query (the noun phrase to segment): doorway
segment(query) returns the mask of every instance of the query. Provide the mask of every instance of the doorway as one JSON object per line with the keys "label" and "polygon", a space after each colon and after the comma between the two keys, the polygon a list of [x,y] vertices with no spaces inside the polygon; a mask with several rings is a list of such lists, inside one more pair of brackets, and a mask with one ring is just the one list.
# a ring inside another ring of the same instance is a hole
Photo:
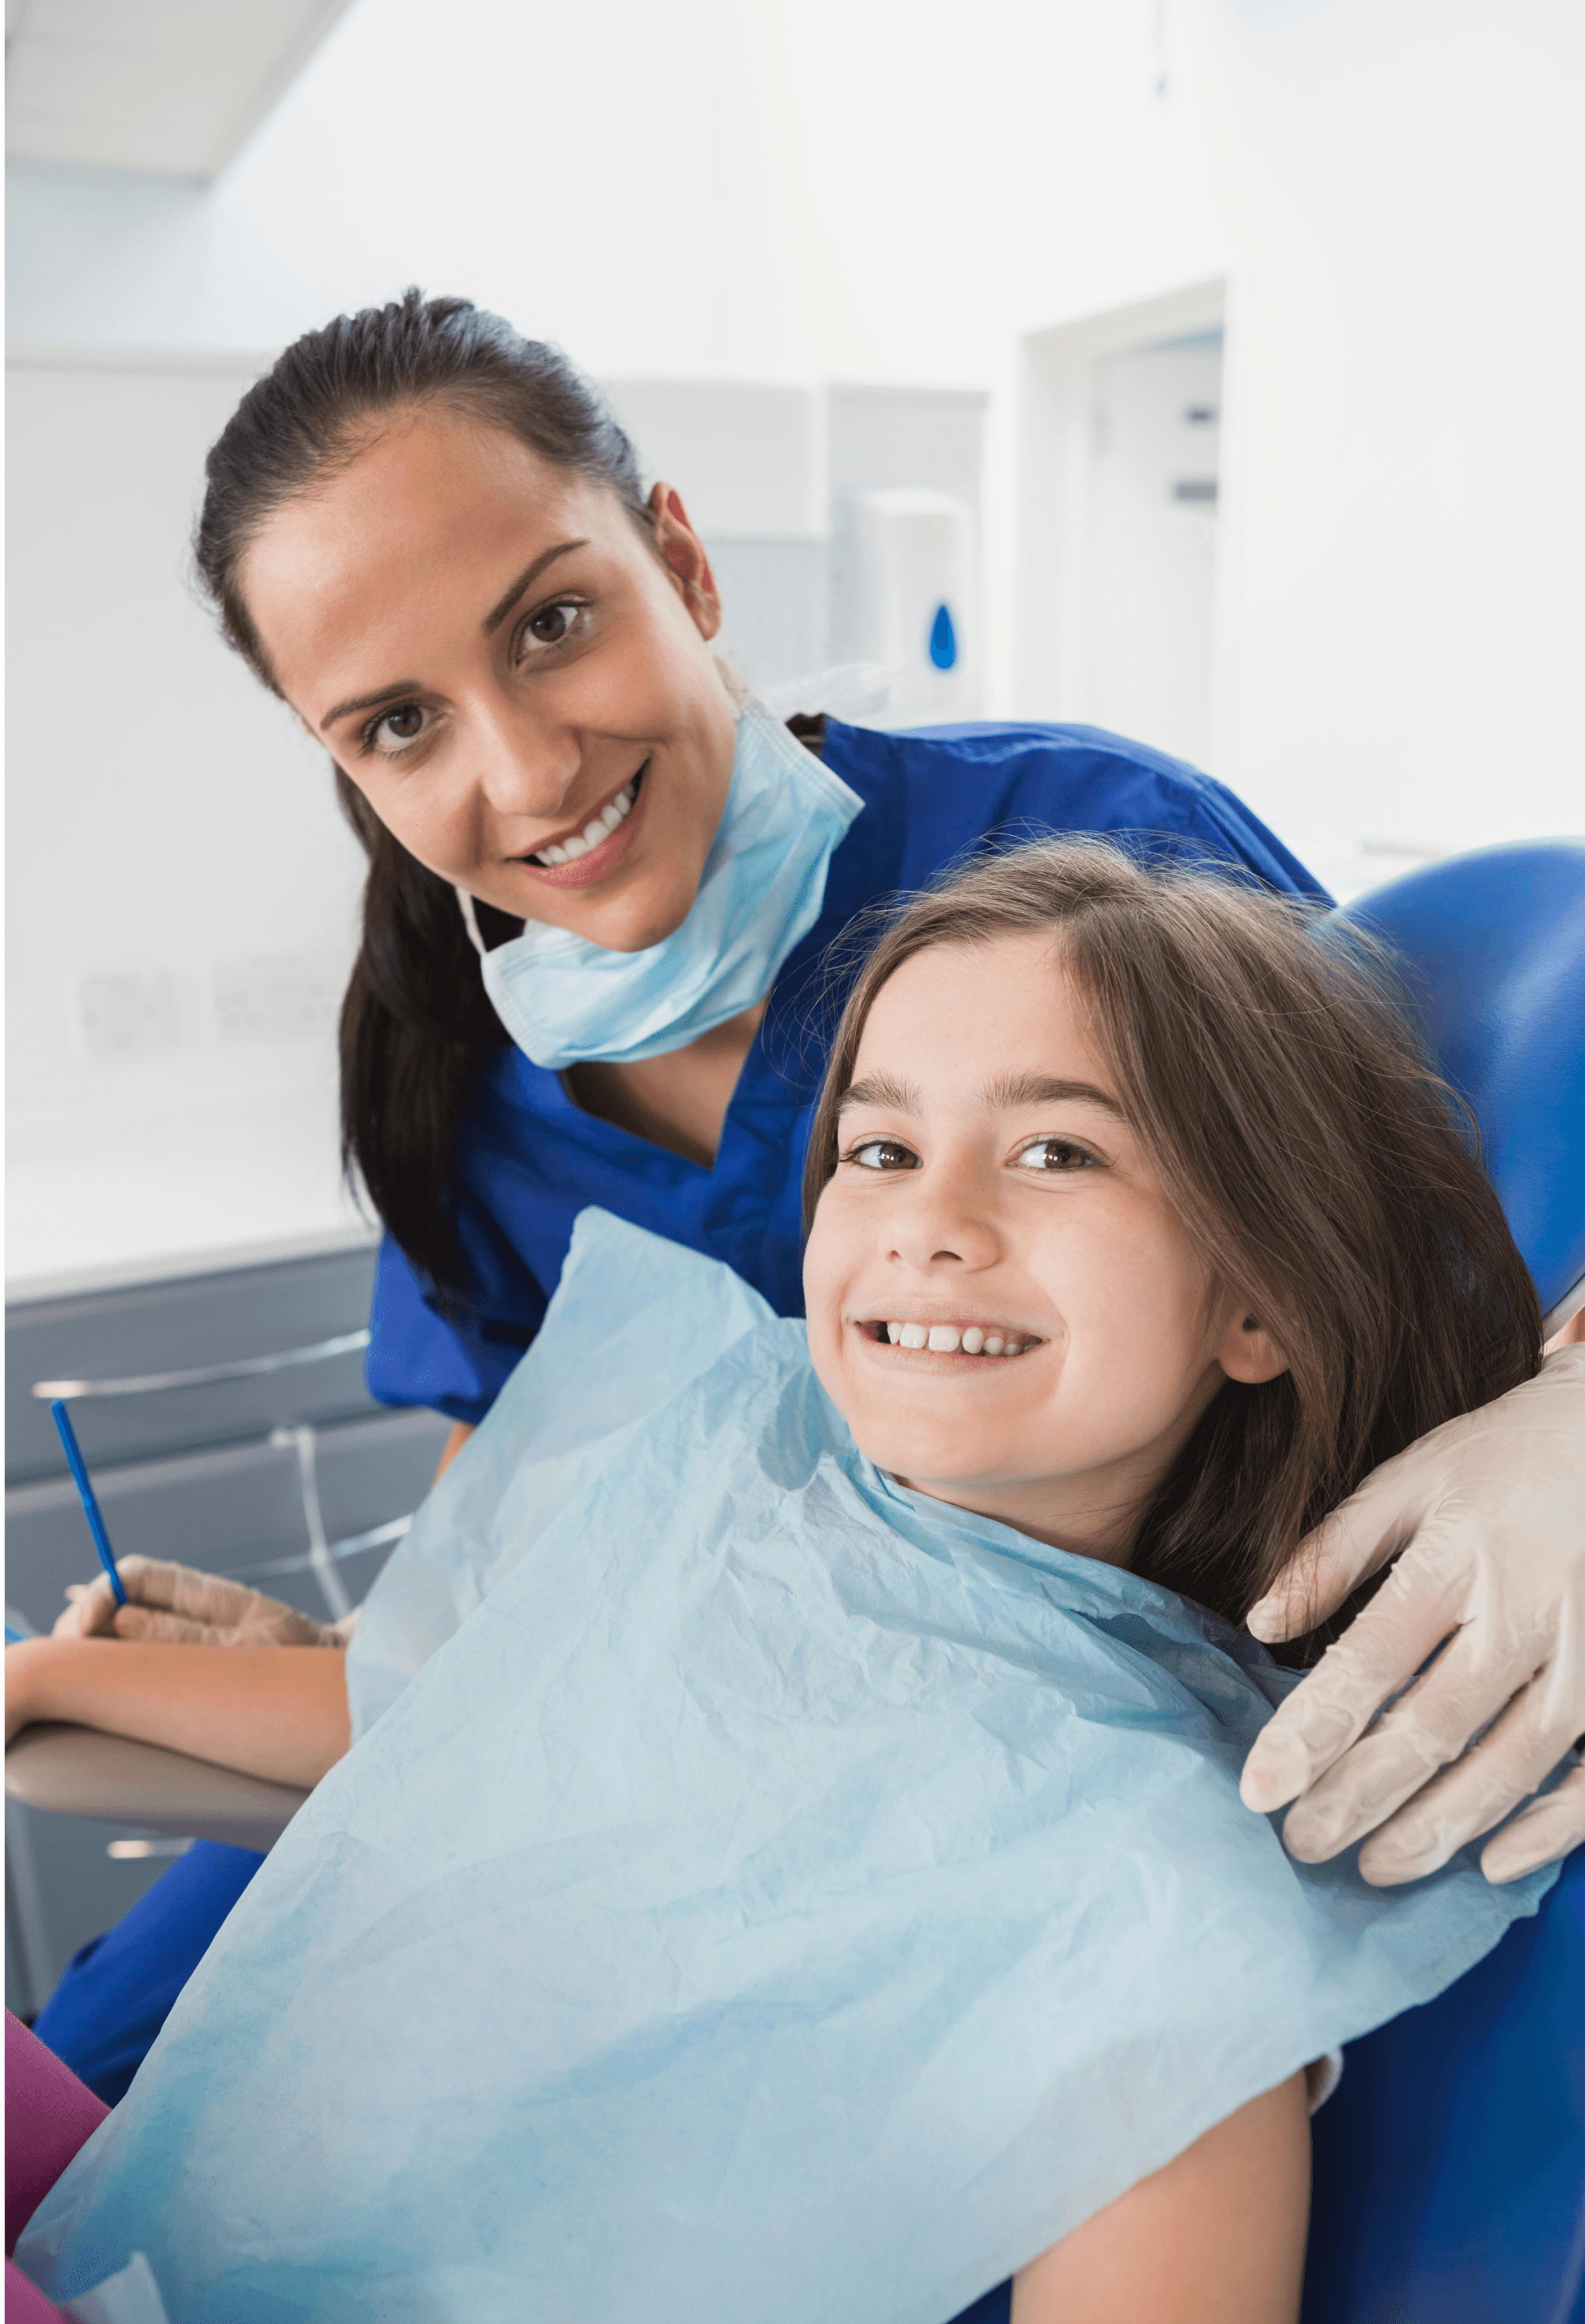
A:
{"label": "doorway", "polygon": [[1212,284],[1031,337],[1024,343],[1016,687],[1023,714],[1098,724],[1208,769],[1216,759],[1218,538],[1222,475],[1223,335],[1221,284]]}

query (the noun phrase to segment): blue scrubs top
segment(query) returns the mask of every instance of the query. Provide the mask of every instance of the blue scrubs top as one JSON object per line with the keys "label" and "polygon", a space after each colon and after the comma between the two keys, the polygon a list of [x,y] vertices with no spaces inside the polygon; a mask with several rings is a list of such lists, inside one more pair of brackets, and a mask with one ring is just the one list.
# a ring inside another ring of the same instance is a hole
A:
{"label": "blue scrubs top", "polygon": [[456,1188],[464,1281],[441,1291],[422,1281],[389,1237],[380,1251],[366,1373],[371,1394],[386,1404],[427,1406],[470,1424],[481,1420],[536,1332],[560,1274],[576,1214],[591,1204],[729,1265],[784,1315],[802,1314],[801,1188],[805,1147],[830,1040],[863,947],[853,947],[834,973],[822,955],[864,907],[927,883],[986,838],[1004,844],[1053,832],[1135,834],[1143,848],[1238,866],[1277,890],[1329,900],[1303,868],[1225,787],[1159,753],[1092,728],[996,723],[886,733],[827,721],[821,758],[866,803],[831,859],[821,916],[783,965],[728,1110],[714,1168],[709,1169],[579,1109],[556,1073],[537,1067],[512,1045],[501,1048],[481,1072],[459,1139]]}

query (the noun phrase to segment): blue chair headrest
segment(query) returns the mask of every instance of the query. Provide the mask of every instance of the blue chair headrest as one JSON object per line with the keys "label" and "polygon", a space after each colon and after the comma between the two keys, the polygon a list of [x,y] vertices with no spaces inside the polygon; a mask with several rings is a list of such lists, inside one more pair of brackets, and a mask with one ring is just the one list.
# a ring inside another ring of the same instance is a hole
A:
{"label": "blue chair headrest", "polygon": [[1479,1125],[1483,1158],[1539,1293],[1549,1332],[1557,1329],[1585,1298],[1585,840],[1558,839],[1489,848],[1439,862],[1355,899],[1335,917],[1367,928],[1395,949],[1443,1075],[1469,1102]]}

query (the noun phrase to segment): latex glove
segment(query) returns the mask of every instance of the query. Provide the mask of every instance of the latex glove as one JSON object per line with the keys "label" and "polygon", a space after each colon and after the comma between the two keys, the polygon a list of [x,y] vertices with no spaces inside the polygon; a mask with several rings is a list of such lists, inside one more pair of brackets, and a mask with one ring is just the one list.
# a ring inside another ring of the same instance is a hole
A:
{"label": "latex glove", "polygon": [[217,1646],[344,1646],[356,1620],[356,1614],[335,1625],[321,1623],[249,1587],[177,1563],[133,1554],[118,1561],[118,1570],[129,1603],[118,1607],[107,1575],[101,1574],[90,1583],[68,1585],[69,1605],[52,1627],[55,1637],[112,1635],[125,1639]]}
{"label": "latex glove", "polygon": [[[1247,1806],[1268,1813],[1293,1801],[1283,1839],[1301,1861],[1327,1859],[1370,1832],[1358,1861],[1367,1880],[1386,1886],[1432,1872],[1469,1840],[1495,1827],[1562,1762],[1585,1729],[1585,1347],[1554,1352],[1536,1377],[1480,1410],[1446,1424],[1382,1466],[1302,1545],[1283,1580],[1249,1614],[1248,1628],[1267,1643],[1302,1633],[1395,1555],[1398,1561],[1382,1589],[1279,1710],[1248,1754],[1240,1787]],[[1546,1798],[1532,1802],[1486,1846],[1480,1862],[1488,1880],[1508,1882],[1585,1840],[1585,1767],[1578,1766]],[[1419,1680],[1414,1674],[1445,1639],[1444,1650]],[[1373,1726],[1379,1705],[1402,1694]]]}

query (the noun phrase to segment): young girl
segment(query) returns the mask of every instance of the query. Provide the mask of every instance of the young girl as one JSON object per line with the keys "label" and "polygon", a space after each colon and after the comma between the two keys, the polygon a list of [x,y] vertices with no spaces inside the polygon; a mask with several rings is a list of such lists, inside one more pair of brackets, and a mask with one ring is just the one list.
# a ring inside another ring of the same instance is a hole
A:
{"label": "young girl", "polygon": [[596,1212],[581,1220],[542,1333],[376,1587],[348,1658],[357,1743],[291,1827],[190,1986],[132,2091],[35,2217],[19,2256],[62,2299],[148,2253],[173,2319],[751,2318],[940,2323],[1015,2271],[1014,2324],[1154,2318],[1267,2324],[1296,2314],[1307,2203],[1306,2107],[1339,2044],[1443,1988],[1545,1893],[1547,1872],[1494,1890],[1464,1857],[1392,1895],[1348,1864],[1301,1865],[1238,1800],[1238,1766],[1288,1680],[1234,1628],[1321,1508],[1416,1433],[1534,1371],[1541,1337],[1534,1289],[1442,1089],[1371,977],[1279,899],[1191,871],[1146,871],[1107,847],[1049,843],[983,864],[904,909],[858,977],[836,1040],[809,1157],[806,1333],[716,1263]]}

